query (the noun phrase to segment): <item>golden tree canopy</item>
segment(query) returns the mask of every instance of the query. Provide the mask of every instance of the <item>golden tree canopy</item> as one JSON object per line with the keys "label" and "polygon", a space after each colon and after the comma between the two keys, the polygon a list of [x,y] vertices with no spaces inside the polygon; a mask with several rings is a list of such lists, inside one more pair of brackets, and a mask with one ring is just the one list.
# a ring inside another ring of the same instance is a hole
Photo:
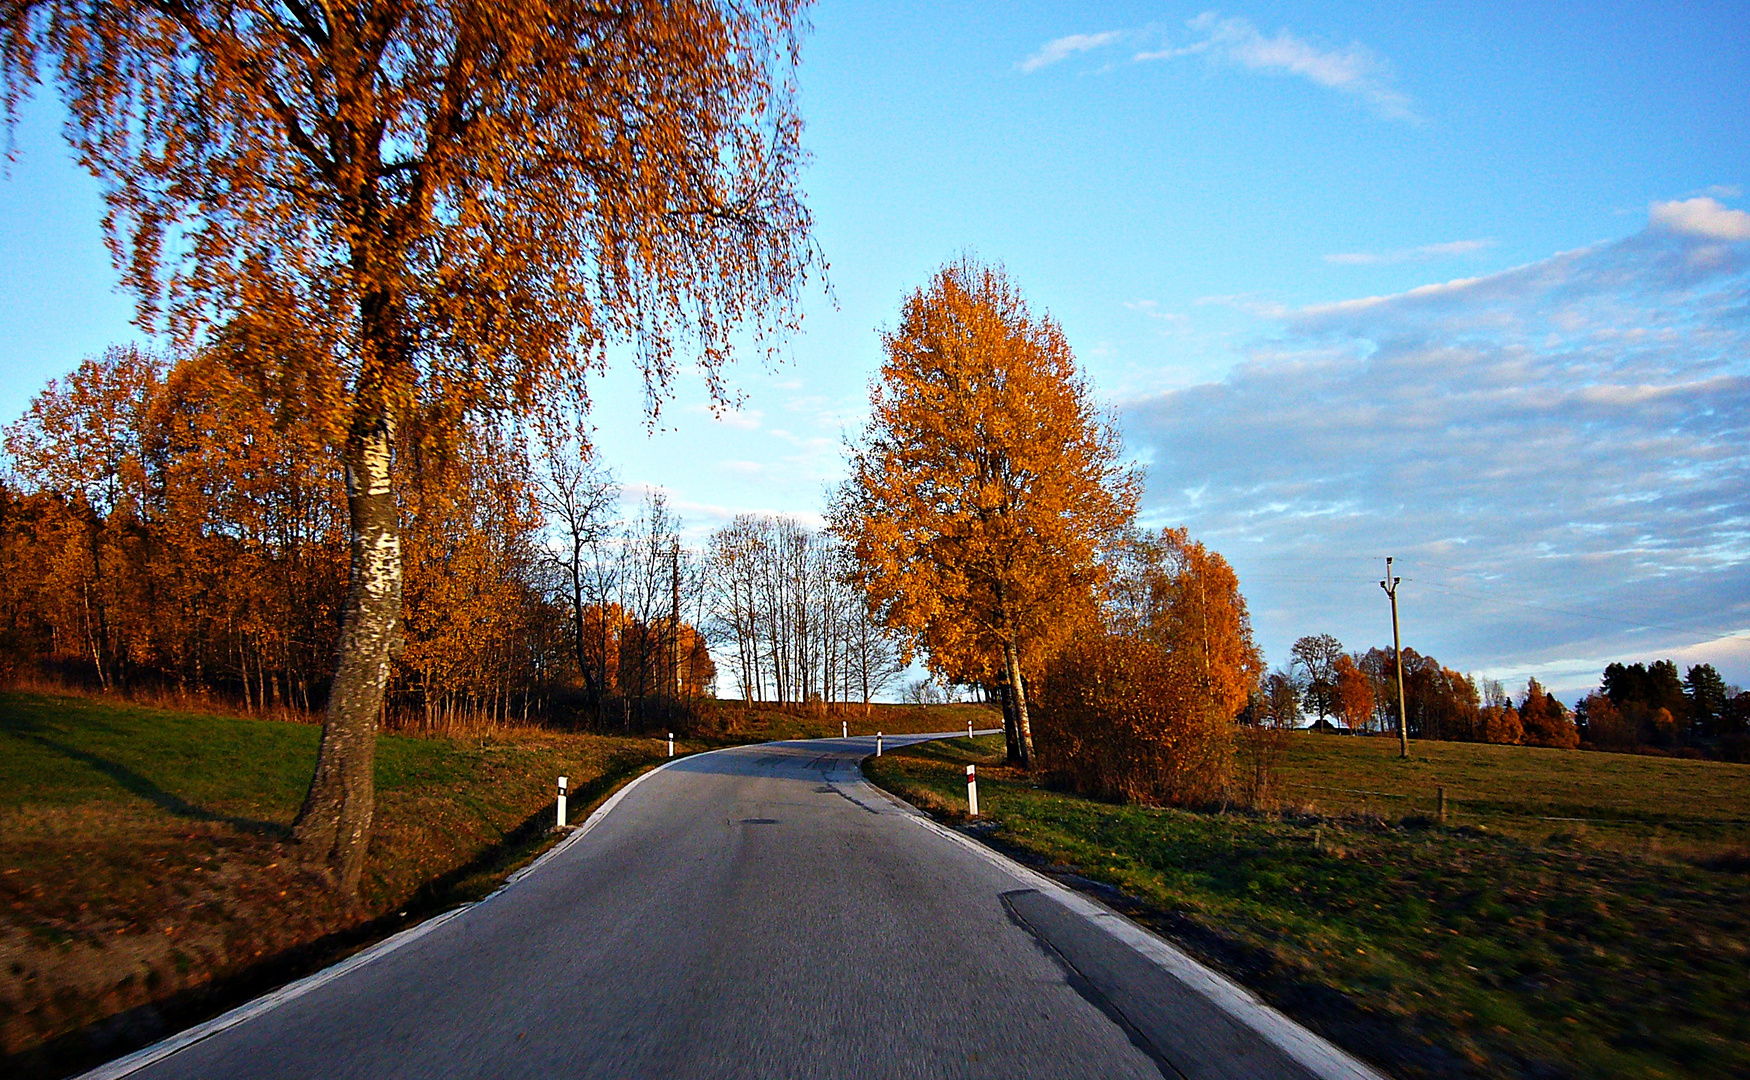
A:
{"label": "golden tree canopy", "polygon": [[899,327],[882,338],[887,357],[872,391],[872,415],[833,513],[834,529],[849,542],[872,609],[931,657],[932,665],[965,682],[988,677],[993,653],[1049,638],[1058,620],[1080,609],[1103,573],[1098,553],[1133,518],[1139,480],[1121,461],[1116,427],[1097,408],[1060,326],[1048,317],[1036,317],[1002,269],[964,260],[947,266],[905,300]]}
{"label": "golden tree canopy", "polygon": [[463,431],[469,414],[534,415],[544,424],[588,402],[586,380],[615,340],[635,345],[651,413],[670,384],[679,347],[694,346],[714,397],[736,333],[782,331],[794,325],[796,296],[815,255],[795,176],[801,157],[792,83],[800,27],[799,0],[636,0],[616,7],[560,0],[476,4],[465,0],[360,0],[348,6],[295,0],[0,0],[0,100],[8,117],[44,71],[57,75],[73,117],[68,129],[82,160],[106,186],[109,243],[139,298],[142,324],[163,323],[184,346],[221,321],[243,380],[260,400],[280,402],[344,462],[351,546],[348,587],[315,780],[293,830],[301,848],[327,860],[340,889],[356,893],[371,829],[376,721],[392,656],[403,647],[401,539],[392,465],[398,447]]}
{"label": "golden tree canopy", "polygon": [[416,398],[440,424],[471,410],[536,411],[556,402],[587,403],[584,378],[614,339],[635,342],[653,409],[674,373],[677,346],[693,343],[713,389],[737,326],[784,330],[795,322],[793,302],[813,258],[809,216],[796,190],[800,126],[791,95],[800,19],[796,0],[690,0],[605,6],[554,0],[485,5],[451,0],[368,0],[341,6],[293,0],[0,0],[0,63],[7,116],[41,75],[57,74],[74,118],[68,130],[83,161],[106,185],[109,242],[150,326],[161,321],[185,344],[213,321],[239,315],[300,339],[285,369],[257,373],[285,384],[338,443],[361,424],[408,416]]}
{"label": "golden tree canopy", "polygon": [[1117,571],[1107,593],[1115,631],[1148,639],[1182,661],[1180,669],[1204,697],[1216,705],[1224,720],[1234,717],[1258,687],[1264,670],[1263,657],[1253,637],[1248,610],[1235,572],[1221,555],[1190,539],[1186,528],[1132,534],[1112,559]]}

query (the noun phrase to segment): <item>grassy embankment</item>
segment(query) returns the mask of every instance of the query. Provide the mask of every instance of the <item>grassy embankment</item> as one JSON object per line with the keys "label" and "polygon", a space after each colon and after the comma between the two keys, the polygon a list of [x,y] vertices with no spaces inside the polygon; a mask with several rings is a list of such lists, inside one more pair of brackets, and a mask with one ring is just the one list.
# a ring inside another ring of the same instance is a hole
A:
{"label": "grassy embankment", "polygon": [[[1113,805],[1041,789],[1001,765],[1001,738],[935,743],[865,763],[874,781],[945,819],[964,821],[964,765],[979,763],[984,839],[1093,892],[1239,979],[1285,1011],[1399,1077],[1743,1077],[1750,1067],[1750,765],[1425,742],[1400,763],[1394,741],[1295,735],[1283,771],[1292,811],[1276,814],[1193,812]],[[1448,823],[1435,823],[1435,787],[1448,788]]]}
{"label": "grassy embankment", "polygon": [[0,693],[0,1042],[8,1074],[54,1074],[122,1050],[322,964],[428,914],[483,895],[548,844],[555,776],[571,777],[573,820],[663,753],[657,741],[519,730],[458,740],[387,735],[379,742],[377,819],[359,912],[328,902],[319,881],[288,857],[285,840],[313,768],[319,728],[311,725],[210,715],[85,698]]}

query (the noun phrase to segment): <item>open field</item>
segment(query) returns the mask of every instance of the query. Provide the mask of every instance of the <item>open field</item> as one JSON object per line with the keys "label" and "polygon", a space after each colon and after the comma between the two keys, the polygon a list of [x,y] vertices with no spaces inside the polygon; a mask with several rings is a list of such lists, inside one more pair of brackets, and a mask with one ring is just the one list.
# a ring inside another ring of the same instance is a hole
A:
{"label": "open field", "polygon": [[1750,765],[1684,759],[1464,743],[1412,742],[1408,760],[1399,760],[1396,738],[1335,736],[1298,733],[1290,737],[1282,774],[1284,801],[1325,813],[1370,814],[1392,819],[1437,813],[1436,788],[1446,787],[1449,825],[1472,824],[1538,842],[1558,834],[1584,838],[1588,844],[1630,852],[1659,851],[1678,857],[1717,858],[1750,852]]}
{"label": "open field", "polygon": [[[1291,1015],[1399,1077],[1738,1077],[1750,1074],[1750,907],[1750,861],[1727,850],[1740,832],[1750,767],[1514,748],[1418,744],[1408,765],[1387,759],[1396,743],[1296,735],[1285,771],[1293,796],[1317,807],[1281,814],[1193,812],[1113,805],[1041,789],[1002,765],[1001,738],[936,743],[865,762],[875,782],[948,820],[964,820],[964,764],[979,763],[983,839],[1096,894],[1238,978]],[[1456,819],[1444,828],[1430,821],[1434,783],[1447,783]],[[1389,802],[1401,812],[1391,821],[1363,812]],[[1543,822],[1547,817],[1585,817],[1589,822]],[[1659,835],[1681,836],[1683,843],[1651,843]],[[1387,801],[1368,790],[1416,797]]]}
{"label": "open field", "polygon": [[288,858],[284,840],[312,771],[319,729],[311,725],[207,715],[86,698],[0,693],[0,1030],[8,1074],[54,1074],[121,1050],[319,965],[437,910],[481,896],[547,844],[555,776],[571,777],[573,819],[662,754],[658,741],[520,730],[461,740],[384,736],[379,747],[377,816],[360,911],[341,910],[328,901],[319,881]]}

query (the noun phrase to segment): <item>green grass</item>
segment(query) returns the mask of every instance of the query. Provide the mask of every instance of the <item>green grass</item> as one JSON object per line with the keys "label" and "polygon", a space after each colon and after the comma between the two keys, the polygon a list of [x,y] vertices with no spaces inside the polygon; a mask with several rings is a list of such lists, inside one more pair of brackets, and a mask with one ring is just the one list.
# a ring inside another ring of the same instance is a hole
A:
{"label": "green grass", "polygon": [[1448,824],[1474,824],[1536,841],[1558,834],[1586,837],[1589,844],[1633,852],[1653,848],[1701,857],[1727,855],[1750,848],[1750,765],[1642,756],[1458,743],[1412,742],[1409,760],[1399,760],[1396,739],[1299,734],[1290,737],[1282,775],[1286,801],[1326,813],[1369,813],[1388,818],[1436,814],[1436,788],[1447,788]]}
{"label": "green grass", "polygon": [[288,846],[289,829],[314,768],[317,726],[140,706],[98,698],[0,692],[0,1025],[0,1044],[10,1073],[50,1074],[126,1048],[125,1043],[94,1047],[73,1034],[108,1016],[152,1002],[174,1020],[192,1020],[360,946],[412,919],[484,894],[548,844],[555,777],[570,777],[574,822],[625,780],[658,761],[664,748],[655,740],[550,733],[526,729],[460,739],[383,735],[378,744],[376,817],[359,910],[338,904]]}
{"label": "green grass", "polygon": [[[1750,1073],[1750,907],[1743,861],[1724,860],[1716,870],[1607,832],[1602,844],[1570,832],[1518,834],[1484,825],[1544,816],[1633,817],[1633,828],[1664,827],[1716,805],[1715,825],[1735,810],[1741,791],[1716,799],[1714,785],[1737,778],[1709,763],[1630,759],[1524,749],[1417,746],[1421,763],[1393,764],[1366,740],[1308,738],[1292,746],[1287,774],[1302,786],[1379,791],[1395,779],[1407,795],[1433,777],[1464,783],[1475,802],[1459,802],[1461,824],[1443,828],[1416,820],[1432,806],[1410,804],[1410,826],[1362,814],[1330,816],[1347,805],[1321,800],[1325,814],[1220,814],[1113,805],[1041,789],[1001,765],[1000,740],[954,740],[891,754],[866,764],[871,779],[943,817],[964,818],[964,764],[980,763],[980,796],[991,842],[1074,880],[1081,877],[1118,890],[1107,898],[1231,973],[1292,1015],[1399,1076],[1739,1077]],[[1666,776],[1675,795],[1650,799],[1641,787],[1648,776]],[[1585,810],[1585,814],[1532,815],[1550,806]]]}

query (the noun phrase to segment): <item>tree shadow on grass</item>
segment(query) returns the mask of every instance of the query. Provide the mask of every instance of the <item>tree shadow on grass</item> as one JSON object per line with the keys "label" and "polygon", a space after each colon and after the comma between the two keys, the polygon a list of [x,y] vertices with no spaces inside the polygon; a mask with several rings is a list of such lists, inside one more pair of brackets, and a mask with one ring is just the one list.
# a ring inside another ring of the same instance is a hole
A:
{"label": "tree shadow on grass", "polygon": [[[376,917],[350,925],[268,957],[223,971],[205,983],[115,1014],[12,1056],[0,1055],[0,1075],[27,1080],[43,1080],[70,1075],[148,1045],[169,1034],[217,1016],[264,993],[322,969],[389,936],[443,912],[478,899],[497,888],[509,872],[533,857],[549,836],[553,809],[544,805],[466,863],[428,881],[403,903]],[[631,777],[657,763],[643,756],[614,756],[602,776],[571,791],[579,807],[592,807]],[[236,821],[193,807],[122,768],[121,770],[203,820]],[[56,745],[55,749],[86,759],[91,756]]]}
{"label": "tree shadow on grass", "polygon": [[193,820],[227,824],[243,832],[283,839],[291,834],[289,828],[280,824],[234,815],[220,814],[191,803],[120,763],[64,744],[34,732],[24,732],[22,736],[70,759],[85,765],[105,775],[125,790],[148,801],[175,816]]}

